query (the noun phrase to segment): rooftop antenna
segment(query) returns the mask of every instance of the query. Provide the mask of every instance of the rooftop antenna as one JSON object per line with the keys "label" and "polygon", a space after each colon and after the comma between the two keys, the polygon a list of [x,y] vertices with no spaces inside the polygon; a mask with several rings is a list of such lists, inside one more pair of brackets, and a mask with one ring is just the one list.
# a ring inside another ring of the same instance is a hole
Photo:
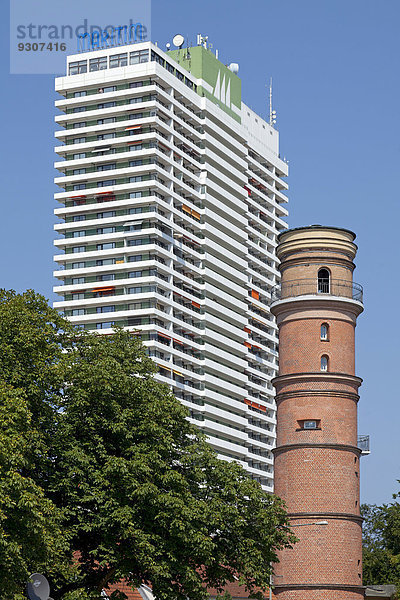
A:
{"label": "rooftop antenna", "polygon": [[273,107],[272,100],[272,77],[270,78],[269,93],[269,123],[272,128],[276,123],[276,111],[271,107]]}
{"label": "rooftop antenna", "polygon": [[[197,45],[201,45],[202,46],[206,49],[208,48],[208,36],[203,36],[202,34],[198,34],[197,37]],[[211,44],[210,47],[212,47]]]}
{"label": "rooftop antenna", "polygon": [[187,38],[186,40],[186,59],[189,60],[191,59],[191,56],[189,48],[189,43]]}

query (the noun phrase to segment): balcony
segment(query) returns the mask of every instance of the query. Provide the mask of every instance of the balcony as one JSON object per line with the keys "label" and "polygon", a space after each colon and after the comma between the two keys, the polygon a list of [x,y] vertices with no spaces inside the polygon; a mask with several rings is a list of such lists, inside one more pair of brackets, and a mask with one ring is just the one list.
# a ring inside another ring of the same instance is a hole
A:
{"label": "balcony", "polygon": [[274,302],[294,297],[314,295],[321,297],[331,296],[348,298],[357,301],[362,302],[363,298],[363,289],[361,285],[356,283],[337,279],[321,280],[316,279],[303,279],[288,281],[283,283],[272,290],[271,296],[272,302]]}
{"label": "balcony", "polygon": [[366,455],[370,454],[370,436],[368,435],[364,435],[362,436],[358,436],[357,441],[357,445],[360,450],[362,455]]}

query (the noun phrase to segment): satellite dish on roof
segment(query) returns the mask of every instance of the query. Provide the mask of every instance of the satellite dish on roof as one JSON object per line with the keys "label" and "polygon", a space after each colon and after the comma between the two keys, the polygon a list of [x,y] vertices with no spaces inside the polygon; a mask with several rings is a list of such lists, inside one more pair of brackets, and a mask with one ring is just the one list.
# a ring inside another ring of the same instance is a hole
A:
{"label": "satellite dish on roof", "polygon": [[181,48],[184,43],[184,37],[180,34],[176,34],[178,35],[175,35],[172,41],[173,41],[174,46]]}
{"label": "satellite dish on roof", "polygon": [[45,576],[38,573],[33,573],[29,578],[27,585],[27,594],[30,600],[49,600],[50,591],[50,587],[48,582]]}

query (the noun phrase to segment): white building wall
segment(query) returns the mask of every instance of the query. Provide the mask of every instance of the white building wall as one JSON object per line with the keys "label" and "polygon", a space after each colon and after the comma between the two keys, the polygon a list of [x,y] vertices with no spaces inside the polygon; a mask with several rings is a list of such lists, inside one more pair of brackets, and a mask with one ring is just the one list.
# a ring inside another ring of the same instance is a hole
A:
{"label": "white building wall", "polygon": [[56,89],[63,97],[55,102],[61,113],[55,118],[60,128],[56,133],[60,192],[54,195],[57,201],[56,277],[60,280],[54,291],[61,297],[55,304],[71,321],[87,329],[110,334],[113,322],[139,333],[156,363],[160,366],[159,380],[168,383],[190,412],[190,419],[205,432],[222,459],[239,461],[269,492],[273,489],[272,449],[275,443],[275,406],[271,378],[277,374],[277,329],[268,307],[271,290],[279,281],[275,251],[277,234],[286,226],[285,215],[287,165],[279,157],[278,133],[242,103],[242,125],[190,88],[197,81],[157,47],[146,43],[71,56],[68,64],[122,54],[142,51],[153,52],[184,74],[189,83],[185,84],[155,60],[56,78]]}

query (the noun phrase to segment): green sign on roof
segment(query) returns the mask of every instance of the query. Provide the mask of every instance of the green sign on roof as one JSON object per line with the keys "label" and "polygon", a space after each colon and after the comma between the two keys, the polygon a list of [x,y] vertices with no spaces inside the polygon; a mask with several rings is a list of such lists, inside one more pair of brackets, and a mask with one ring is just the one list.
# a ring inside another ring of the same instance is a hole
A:
{"label": "green sign on roof", "polygon": [[198,84],[198,94],[203,95],[219,106],[226,112],[236,120],[240,122],[241,106],[241,81],[238,76],[216,58],[212,52],[202,46],[197,46],[189,48],[182,48],[167,52],[171,57],[195,77],[203,80],[203,84]]}

